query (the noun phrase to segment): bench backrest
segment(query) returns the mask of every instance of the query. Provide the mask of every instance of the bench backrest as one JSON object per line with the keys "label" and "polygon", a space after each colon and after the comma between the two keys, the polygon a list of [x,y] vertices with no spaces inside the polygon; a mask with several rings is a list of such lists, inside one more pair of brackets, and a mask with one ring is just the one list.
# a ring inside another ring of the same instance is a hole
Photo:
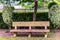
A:
{"label": "bench backrest", "polygon": [[50,25],[49,21],[32,21],[30,22],[14,22],[13,21],[12,26],[16,26],[14,27],[19,26],[45,26],[46,27]]}

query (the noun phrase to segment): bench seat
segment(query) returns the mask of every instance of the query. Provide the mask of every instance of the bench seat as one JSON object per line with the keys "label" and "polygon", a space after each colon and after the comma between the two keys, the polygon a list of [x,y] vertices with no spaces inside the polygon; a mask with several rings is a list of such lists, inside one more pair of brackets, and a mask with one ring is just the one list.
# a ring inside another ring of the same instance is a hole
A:
{"label": "bench seat", "polygon": [[12,32],[30,32],[30,30],[26,29],[28,30],[24,29],[26,30],[22,29],[24,30],[20,29],[16,29],[18,30],[13,29],[9,31]]}
{"label": "bench seat", "polygon": [[33,29],[29,32],[49,32],[49,29],[44,30],[46,29],[39,29],[41,30],[37,29]]}
{"label": "bench seat", "polygon": [[18,30],[13,29],[9,31],[12,32],[49,32],[49,29],[44,30],[46,29],[39,29],[41,30],[37,29],[30,29],[32,30],[24,29],[16,29]]}

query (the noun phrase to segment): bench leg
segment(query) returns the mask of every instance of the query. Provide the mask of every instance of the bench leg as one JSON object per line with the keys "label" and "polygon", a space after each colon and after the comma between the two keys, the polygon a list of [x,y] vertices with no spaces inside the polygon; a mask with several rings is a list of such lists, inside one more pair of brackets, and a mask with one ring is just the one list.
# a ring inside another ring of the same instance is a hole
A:
{"label": "bench leg", "polygon": [[15,32],[13,36],[16,37],[16,33]]}
{"label": "bench leg", "polygon": [[[31,33],[29,33],[28,37],[31,37]],[[29,26],[29,30],[31,30],[31,26]]]}
{"label": "bench leg", "polygon": [[45,33],[45,38],[47,38],[48,33]]}
{"label": "bench leg", "polygon": [[29,33],[28,37],[31,37],[31,33]]}
{"label": "bench leg", "polygon": [[31,34],[29,34],[28,37],[31,37]]}

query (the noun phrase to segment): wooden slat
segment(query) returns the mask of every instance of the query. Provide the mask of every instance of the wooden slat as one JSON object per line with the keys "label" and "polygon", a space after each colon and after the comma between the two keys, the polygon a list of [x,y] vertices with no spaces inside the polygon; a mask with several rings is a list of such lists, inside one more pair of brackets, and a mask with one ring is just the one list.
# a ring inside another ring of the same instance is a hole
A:
{"label": "wooden slat", "polygon": [[29,22],[13,22],[12,25],[15,26],[46,26],[46,27],[50,25],[49,21],[33,21]]}
{"label": "wooden slat", "polygon": [[19,30],[12,29],[14,30],[10,30],[10,32],[30,32],[30,30],[26,29],[28,30],[24,30],[18,29]]}
{"label": "wooden slat", "polygon": [[44,30],[37,30],[39,29],[35,30],[37,29],[27,30],[29,29],[25,30],[27,29],[22,30],[21,28],[21,30],[17,30],[13,29],[14,30],[10,30],[10,32],[49,32],[48,28],[47,30],[42,29]]}
{"label": "wooden slat", "polygon": [[47,28],[47,30],[42,29],[38,30],[40,29],[32,29],[31,32],[50,32]]}

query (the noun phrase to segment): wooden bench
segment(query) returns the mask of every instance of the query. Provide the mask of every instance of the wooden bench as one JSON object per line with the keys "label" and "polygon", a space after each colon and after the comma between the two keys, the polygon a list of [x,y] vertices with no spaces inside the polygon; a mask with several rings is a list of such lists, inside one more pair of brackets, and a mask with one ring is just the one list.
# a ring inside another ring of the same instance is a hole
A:
{"label": "wooden bench", "polygon": [[[19,32],[24,33],[25,32],[30,33],[28,36],[31,37],[31,33],[36,33],[42,32],[43,33],[44,32],[45,33],[45,37],[47,37],[47,33],[49,32],[49,29],[46,28],[50,25],[49,21],[32,21],[30,22],[13,22],[12,25],[14,28],[15,29],[12,29],[9,31],[15,33],[14,36],[16,36],[16,33]],[[28,26],[30,28],[28,29],[18,29],[16,28],[21,26]],[[33,29],[31,28],[36,26],[40,26],[38,27],[43,26],[44,26],[45,29]]]}

